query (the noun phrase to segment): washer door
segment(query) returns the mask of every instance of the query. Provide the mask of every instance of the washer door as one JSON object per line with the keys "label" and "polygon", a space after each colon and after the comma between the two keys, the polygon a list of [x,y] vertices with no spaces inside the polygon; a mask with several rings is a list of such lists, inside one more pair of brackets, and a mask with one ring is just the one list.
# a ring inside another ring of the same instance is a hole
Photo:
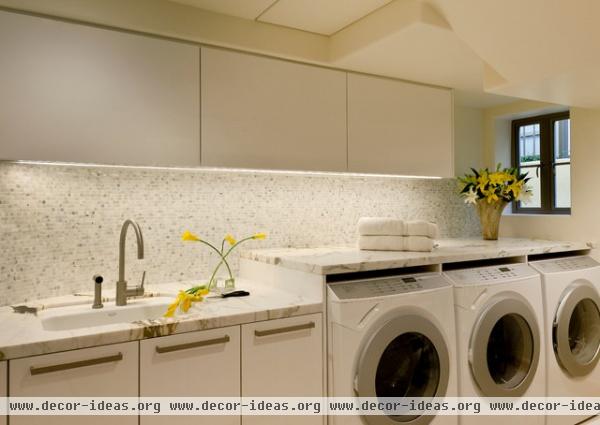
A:
{"label": "washer door", "polygon": [[515,297],[499,297],[488,305],[480,315],[475,325],[471,338],[469,359],[472,375],[484,396],[491,397],[518,397],[524,394],[534,378],[540,356],[540,336],[538,324],[533,310],[525,301]]}
{"label": "washer door", "polygon": [[[441,332],[432,322],[421,316],[415,315],[404,315],[395,318],[383,325],[371,338],[363,351],[359,361],[356,387],[359,397],[444,397],[448,384],[450,362],[448,348]],[[413,424],[424,425],[432,421],[435,416],[383,415],[368,415],[363,418],[370,425]]]}
{"label": "washer door", "polygon": [[599,360],[600,342],[600,297],[594,288],[585,284],[576,284],[569,287],[564,293],[557,310],[553,325],[553,345],[557,361],[570,376],[584,376],[590,373],[595,367]]}

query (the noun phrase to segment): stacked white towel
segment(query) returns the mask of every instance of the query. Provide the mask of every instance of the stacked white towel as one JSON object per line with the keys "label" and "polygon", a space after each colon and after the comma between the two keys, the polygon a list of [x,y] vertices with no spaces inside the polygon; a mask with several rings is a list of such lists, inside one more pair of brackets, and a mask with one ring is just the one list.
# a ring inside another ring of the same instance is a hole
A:
{"label": "stacked white towel", "polygon": [[401,219],[394,218],[372,217],[364,217],[359,219],[358,225],[359,237],[358,245],[359,249],[366,250],[403,251],[416,251],[425,252],[432,251],[435,245],[434,239],[438,237],[438,228],[436,224],[424,221],[405,221]]}

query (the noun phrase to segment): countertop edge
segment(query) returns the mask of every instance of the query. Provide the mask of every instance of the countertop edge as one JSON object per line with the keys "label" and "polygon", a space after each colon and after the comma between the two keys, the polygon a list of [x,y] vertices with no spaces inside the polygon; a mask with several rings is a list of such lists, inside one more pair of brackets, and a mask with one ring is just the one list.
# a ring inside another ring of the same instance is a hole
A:
{"label": "countertop edge", "polygon": [[[537,239],[526,240],[520,239],[502,239],[504,243],[529,241],[532,246],[518,247],[505,247],[496,249],[487,246],[483,251],[471,252],[458,252],[454,253],[443,251],[422,252],[420,256],[392,259],[384,259],[353,262],[349,261],[333,265],[321,265],[309,259],[310,255],[300,256],[292,253],[293,249],[287,249],[285,253],[279,254],[270,250],[251,250],[242,252],[242,258],[249,260],[261,262],[286,268],[321,275],[329,275],[353,272],[370,271],[393,268],[413,267],[502,258],[591,250],[595,248],[595,244],[591,242],[553,241]],[[317,250],[324,250],[331,249],[331,252],[353,249],[350,247],[322,247]],[[469,243],[487,243],[482,240],[472,239]],[[296,252],[309,251],[309,248],[300,248]],[[380,253],[380,251],[363,251],[367,253]],[[418,255],[412,251],[410,255]],[[321,255],[316,253],[315,258]]]}

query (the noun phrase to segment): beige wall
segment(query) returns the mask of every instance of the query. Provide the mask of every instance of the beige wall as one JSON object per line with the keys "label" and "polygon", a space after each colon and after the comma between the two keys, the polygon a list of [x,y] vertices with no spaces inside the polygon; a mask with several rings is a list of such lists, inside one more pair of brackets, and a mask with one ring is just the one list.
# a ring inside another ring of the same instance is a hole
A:
{"label": "beige wall", "polygon": [[600,109],[571,108],[572,178],[571,182],[572,208],[570,216],[518,216],[514,215],[504,217],[501,229],[502,236],[525,236],[569,240],[580,240],[596,242],[600,240],[600,221],[598,217],[600,209],[600,199],[597,195],[597,184],[599,180],[597,171],[600,163]]}
{"label": "beige wall", "polygon": [[454,154],[455,170],[455,175],[460,176],[470,171],[471,167],[478,169],[483,166],[483,110],[478,108],[472,108],[454,104],[454,144],[455,150]]}
{"label": "beige wall", "polygon": [[[595,242],[600,240],[600,221],[597,214],[600,209],[600,198],[595,196],[595,185],[599,179],[596,172],[600,163],[600,109],[570,108],[571,116],[572,168],[571,180],[572,208],[571,216],[557,215],[521,215],[511,214],[508,208],[501,223],[500,235],[506,237],[527,237],[564,240],[579,240]],[[521,117],[564,110],[564,106],[531,101],[521,101],[499,107],[484,110],[483,117],[484,147],[483,145],[484,164],[491,167],[498,162],[510,164],[510,120]]]}

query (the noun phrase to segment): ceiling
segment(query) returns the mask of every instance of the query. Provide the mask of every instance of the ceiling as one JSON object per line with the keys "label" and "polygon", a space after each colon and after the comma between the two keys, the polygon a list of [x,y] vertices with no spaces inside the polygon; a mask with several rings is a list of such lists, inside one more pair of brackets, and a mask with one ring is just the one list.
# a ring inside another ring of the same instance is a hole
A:
{"label": "ceiling", "polygon": [[483,107],[505,103],[513,97],[587,107],[600,107],[600,27],[597,23],[600,16],[600,1],[595,0],[443,0],[170,0],[213,12],[254,21],[255,25],[271,24],[320,35],[328,53],[326,65],[455,88],[468,105]]}
{"label": "ceiling", "polygon": [[172,1],[223,14],[302,30],[328,36],[333,34],[381,7],[391,2],[393,0],[172,0]]}

